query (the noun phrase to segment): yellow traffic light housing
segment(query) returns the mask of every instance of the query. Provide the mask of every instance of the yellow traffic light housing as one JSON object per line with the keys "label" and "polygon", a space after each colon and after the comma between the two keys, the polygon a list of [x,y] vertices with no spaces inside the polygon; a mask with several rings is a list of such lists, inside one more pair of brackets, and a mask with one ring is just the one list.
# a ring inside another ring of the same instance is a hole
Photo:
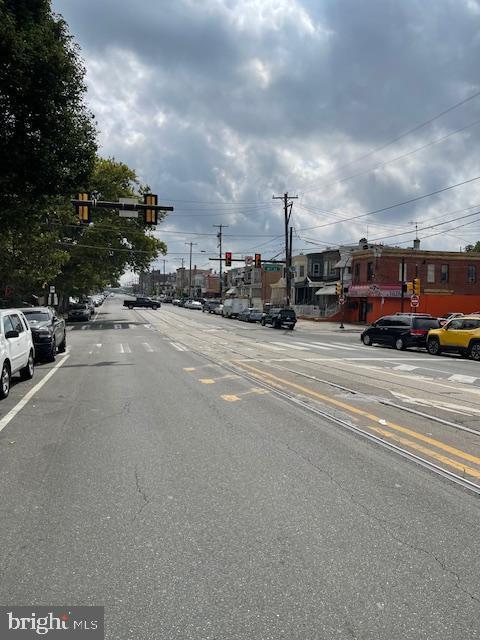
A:
{"label": "yellow traffic light housing", "polygon": [[[157,213],[156,209],[151,209],[147,208],[145,211],[145,224],[151,226],[157,225]],[[158,202],[158,198],[156,194],[144,194],[144,204],[156,206]]]}
{"label": "yellow traffic light housing", "polygon": [[416,295],[420,295],[420,291],[421,283],[419,278],[414,278],[413,283],[413,293]]}
{"label": "yellow traffic light housing", "polygon": [[406,293],[411,294],[415,293],[414,292],[414,283],[412,282],[407,282],[406,285]]}
{"label": "yellow traffic light housing", "polygon": [[225,266],[231,266],[232,262],[232,253],[230,252],[226,252],[225,255]]}
{"label": "yellow traffic light housing", "polygon": [[257,268],[261,268],[261,254],[257,253],[255,255],[255,267]]}
{"label": "yellow traffic light housing", "polygon": [[[79,220],[81,224],[89,224],[91,221],[91,209],[89,205],[84,205],[76,204],[76,210]],[[89,193],[78,193],[78,200],[85,201],[89,200]]]}
{"label": "yellow traffic light housing", "polygon": [[342,284],[339,282],[337,282],[336,285],[336,294],[337,296],[341,296],[343,292],[342,291]]}

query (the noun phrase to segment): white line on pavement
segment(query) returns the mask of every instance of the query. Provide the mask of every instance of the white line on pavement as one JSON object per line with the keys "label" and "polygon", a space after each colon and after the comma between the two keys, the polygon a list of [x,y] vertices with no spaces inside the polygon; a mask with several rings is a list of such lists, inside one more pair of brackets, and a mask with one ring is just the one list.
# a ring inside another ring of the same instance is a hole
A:
{"label": "white line on pavement", "polygon": [[394,370],[403,371],[412,371],[419,368],[420,367],[406,364],[402,364],[393,367]]}
{"label": "white line on pavement", "polygon": [[28,391],[25,395],[0,421],[0,433],[8,424],[21,410],[29,401],[47,382],[54,374],[66,361],[69,357],[68,352],[33,388]]}
{"label": "white line on pavement", "polygon": [[131,349],[128,343],[120,343],[119,345],[120,353],[131,353]]}
{"label": "white line on pavement", "polygon": [[296,346],[292,344],[288,343],[277,342],[273,342],[274,345],[278,345],[282,347],[289,348],[297,350],[306,351],[308,351],[308,348],[300,346]]}
{"label": "white line on pavement", "polygon": [[146,351],[151,353],[155,351],[154,350],[149,343],[144,342],[140,344],[144,347]]}
{"label": "white line on pavement", "polygon": [[330,350],[334,347],[320,345],[316,343],[312,343],[296,342],[296,344],[302,345],[310,347],[314,347],[319,349],[322,350]]}
{"label": "white line on pavement", "polygon": [[173,347],[179,351],[186,351],[186,349],[182,346],[174,342],[170,342],[170,343]]}
{"label": "white line on pavement", "polygon": [[451,381],[465,383],[472,384],[478,379],[477,377],[460,374],[453,374],[455,375],[451,375],[448,379]]}
{"label": "white line on pavement", "polygon": [[280,347],[270,344],[264,343],[260,343],[256,346],[263,348],[269,349],[275,351],[285,351],[285,349],[284,347]]}

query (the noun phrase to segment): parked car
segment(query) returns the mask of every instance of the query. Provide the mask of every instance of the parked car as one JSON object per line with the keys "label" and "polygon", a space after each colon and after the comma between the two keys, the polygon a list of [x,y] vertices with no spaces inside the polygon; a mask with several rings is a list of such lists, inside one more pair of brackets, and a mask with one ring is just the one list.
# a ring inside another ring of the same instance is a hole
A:
{"label": "parked car", "polygon": [[34,372],[34,358],[35,350],[32,337],[31,330],[25,317],[19,309],[1,309],[0,314],[0,399],[6,398],[10,391],[11,378],[15,373],[20,373],[20,377],[24,380],[32,379]]}
{"label": "parked car", "polygon": [[214,314],[219,315],[223,315],[223,304],[219,304],[214,310]]}
{"label": "parked car", "polygon": [[172,297],[171,296],[167,296],[165,295],[162,299],[163,302],[166,303],[172,303],[173,301]]}
{"label": "parked car", "polygon": [[85,303],[87,304],[90,312],[90,317],[94,316],[95,312],[95,305],[92,297],[90,296],[86,298],[81,300],[80,302]]}
{"label": "parked car", "polygon": [[35,348],[35,357],[39,360],[54,361],[56,357],[57,351],[62,354],[66,349],[66,334],[65,321],[57,316],[55,310],[50,307],[36,307],[32,308],[21,309],[30,327]]}
{"label": "parked car", "polygon": [[451,312],[453,313],[448,313],[443,316],[439,318],[440,325],[442,326],[448,322],[450,320],[459,317],[463,317],[464,313],[455,312]]}
{"label": "parked car", "polygon": [[261,322],[264,314],[261,310],[253,308],[247,308],[239,313],[238,320],[249,322]]}
{"label": "parked car", "polygon": [[172,303],[174,306],[178,306],[178,305],[180,301],[180,299],[176,298],[175,297],[172,301]]}
{"label": "parked car", "polygon": [[443,352],[456,352],[466,357],[470,357],[475,360],[480,361],[480,317],[474,314],[452,319],[442,327],[435,330],[429,331],[427,339],[427,349],[430,354],[435,355],[439,355]]}
{"label": "parked car", "polygon": [[75,303],[70,305],[67,314],[67,321],[89,321],[91,317],[91,312],[89,307],[87,303]]}
{"label": "parked car", "polygon": [[363,331],[360,337],[363,343],[368,346],[375,344],[381,344],[390,346],[394,346],[397,350],[402,350],[409,347],[426,347],[427,335],[430,329],[436,329],[440,327],[440,323],[438,319],[426,314],[398,314],[400,315],[383,316]]}
{"label": "parked car", "polygon": [[158,301],[148,297],[136,297],[138,298],[128,300],[124,300],[123,306],[131,310],[136,307],[143,308],[150,308],[155,310],[161,307],[161,303]]}
{"label": "parked car", "polygon": [[206,300],[203,306],[202,310],[203,312],[214,313],[216,308],[217,307],[221,304],[221,300]]}
{"label": "parked car", "polygon": [[269,324],[274,328],[279,329],[283,327],[293,330],[296,323],[296,315],[294,309],[280,308],[270,308],[268,312],[262,317],[261,322],[262,326]]}
{"label": "parked car", "polygon": [[202,303],[196,300],[187,300],[185,303],[185,308],[197,310],[202,310],[203,306]]}

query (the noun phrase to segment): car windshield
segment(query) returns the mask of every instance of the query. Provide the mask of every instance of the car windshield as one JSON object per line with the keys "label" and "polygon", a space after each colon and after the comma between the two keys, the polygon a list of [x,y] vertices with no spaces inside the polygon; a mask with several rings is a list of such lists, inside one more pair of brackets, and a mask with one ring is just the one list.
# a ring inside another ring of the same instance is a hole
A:
{"label": "car windshield", "polygon": [[24,315],[27,317],[28,321],[47,321],[51,318],[50,317],[49,313],[45,311],[23,311]]}

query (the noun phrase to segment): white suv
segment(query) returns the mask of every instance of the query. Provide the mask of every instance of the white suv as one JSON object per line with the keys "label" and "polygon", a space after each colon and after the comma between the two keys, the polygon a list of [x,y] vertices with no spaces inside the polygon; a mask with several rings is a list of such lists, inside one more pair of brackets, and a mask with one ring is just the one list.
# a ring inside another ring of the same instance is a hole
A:
{"label": "white suv", "polygon": [[22,379],[27,380],[32,378],[34,373],[34,347],[30,328],[26,319],[22,312],[16,309],[0,309],[0,399],[6,398],[9,394],[10,388],[11,376],[16,373],[19,372]]}

